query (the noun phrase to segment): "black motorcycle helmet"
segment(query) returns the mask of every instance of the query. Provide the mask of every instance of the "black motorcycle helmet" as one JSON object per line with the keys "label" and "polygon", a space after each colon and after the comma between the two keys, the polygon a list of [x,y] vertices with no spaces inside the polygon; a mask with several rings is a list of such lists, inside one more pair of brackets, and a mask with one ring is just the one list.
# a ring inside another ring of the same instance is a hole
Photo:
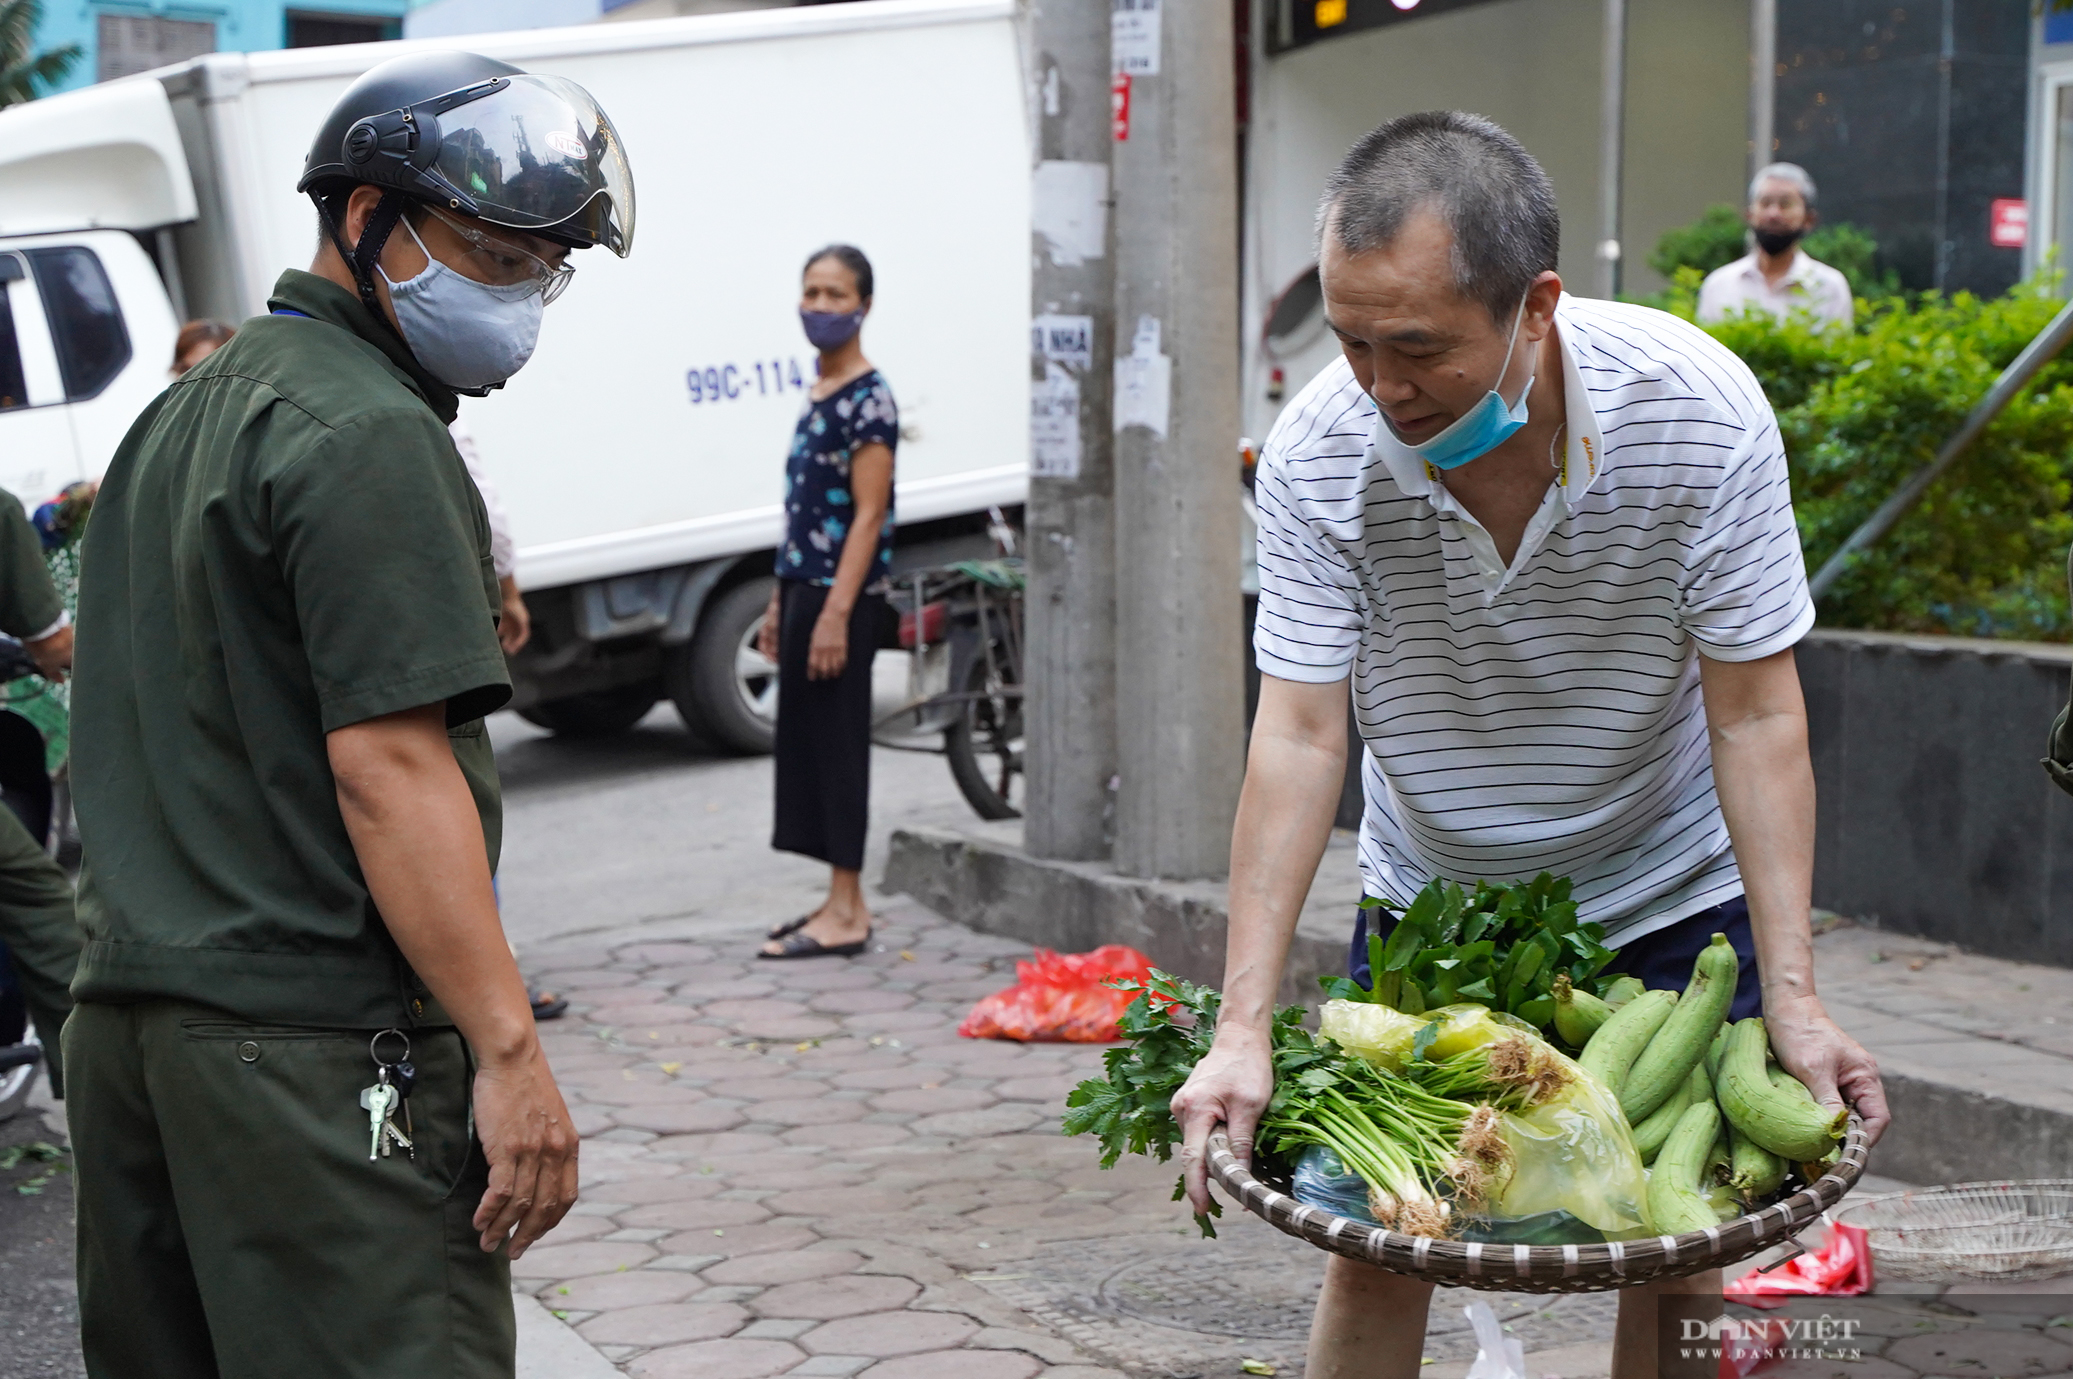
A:
{"label": "black motorcycle helmet", "polygon": [[[419,201],[580,249],[601,245],[623,258],[629,253],[635,224],[632,178],[617,132],[587,91],[566,79],[535,75],[494,59],[459,51],[433,51],[398,57],[371,68],[349,87],[322,124],[296,189],[310,195],[371,310],[376,306],[372,270],[407,201]],[[384,189],[382,203],[356,246],[345,245],[340,230],[346,196],[363,183]]]}

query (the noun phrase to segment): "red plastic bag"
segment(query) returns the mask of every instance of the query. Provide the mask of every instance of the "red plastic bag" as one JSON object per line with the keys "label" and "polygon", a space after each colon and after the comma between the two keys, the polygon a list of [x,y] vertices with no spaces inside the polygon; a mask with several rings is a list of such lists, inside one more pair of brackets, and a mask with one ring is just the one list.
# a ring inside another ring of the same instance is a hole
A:
{"label": "red plastic bag", "polygon": [[1872,1261],[1865,1229],[1838,1223],[1831,1223],[1821,1246],[1766,1272],[1751,1272],[1729,1283],[1724,1290],[1726,1297],[1757,1308],[1779,1307],[1795,1296],[1848,1296],[1870,1291],[1874,1281]]}
{"label": "red plastic bag", "polygon": [[1062,954],[1038,948],[1032,960],[1017,962],[1017,984],[979,1000],[960,1025],[959,1034],[974,1038],[1002,1038],[1023,1041],[1110,1042],[1119,1038],[1118,1019],[1137,994],[1105,985],[1112,977],[1144,982],[1152,971],[1148,957],[1125,945],[1105,945],[1085,954]]}

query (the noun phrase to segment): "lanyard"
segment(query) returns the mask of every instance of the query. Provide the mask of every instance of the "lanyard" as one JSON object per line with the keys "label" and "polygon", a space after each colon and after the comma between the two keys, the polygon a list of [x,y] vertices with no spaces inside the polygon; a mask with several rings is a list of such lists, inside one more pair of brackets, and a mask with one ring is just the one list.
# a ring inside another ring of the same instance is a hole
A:
{"label": "lanyard", "polygon": [[306,319],[316,319],[308,314],[297,310],[286,308],[272,308],[270,314],[281,316],[294,316]]}

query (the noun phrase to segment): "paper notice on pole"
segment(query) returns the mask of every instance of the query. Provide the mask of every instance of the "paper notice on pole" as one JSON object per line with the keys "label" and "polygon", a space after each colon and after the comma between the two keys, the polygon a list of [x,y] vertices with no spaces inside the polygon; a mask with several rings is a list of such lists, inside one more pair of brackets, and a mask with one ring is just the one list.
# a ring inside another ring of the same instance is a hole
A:
{"label": "paper notice on pole", "polygon": [[1044,314],[1034,317],[1032,324],[1032,349],[1034,354],[1048,362],[1064,365],[1076,371],[1084,371],[1091,367],[1093,322],[1092,316]]}
{"label": "paper notice on pole", "polygon": [[1031,411],[1031,472],[1033,476],[1077,480],[1081,466],[1081,443],[1079,413],[1080,389],[1078,378],[1060,365],[1053,363],[1047,365],[1045,378],[1033,385]]}
{"label": "paper notice on pole", "polygon": [[1156,316],[1140,316],[1131,353],[1114,361],[1114,430],[1118,433],[1131,426],[1145,426],[1162,440],[1167,438],[1171,403],[1172,359],[1160,352],[1161,324]]}
{"label": "paper notice on pole", "polygon": [[1161,0],[1112,0],[1112,71],[1136,77],[1156,75],[1160,71]]}
{"label": "paper notice on pole", "polygon": [[1053,264],[1072,267],[1105,256],[1108,168],[1106,164],[1045,160],[1037,164],[1032,185],[1032,222],[1035,232],[1044,237]]}

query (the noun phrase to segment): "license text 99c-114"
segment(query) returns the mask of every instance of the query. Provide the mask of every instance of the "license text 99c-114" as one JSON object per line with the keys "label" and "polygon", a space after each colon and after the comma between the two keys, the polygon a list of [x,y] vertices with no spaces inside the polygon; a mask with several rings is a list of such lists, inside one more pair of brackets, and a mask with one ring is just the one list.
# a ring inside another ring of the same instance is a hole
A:
{"label": "license text 99c-114", "polygon": [[756,360],[748,365],[729,364],[688,369],[685,376],[689,400],[694,405],[730,401],[742,398],[808,390],[818,378],[818,359],[803,370],[798,358]]}

